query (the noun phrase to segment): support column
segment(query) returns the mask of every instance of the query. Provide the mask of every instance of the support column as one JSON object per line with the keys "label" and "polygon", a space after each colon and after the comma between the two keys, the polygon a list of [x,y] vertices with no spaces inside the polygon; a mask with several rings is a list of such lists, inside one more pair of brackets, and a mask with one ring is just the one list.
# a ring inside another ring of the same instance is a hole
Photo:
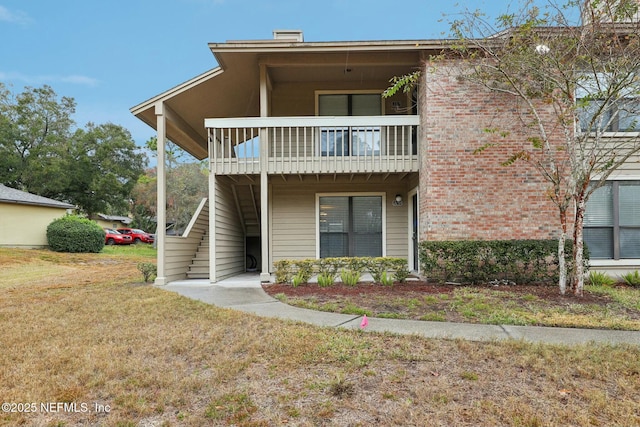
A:
{"label": "support column", "polygon": [[261,237],[261,247],[262,271],[260,276],[261,282],[268,282],[272,279],[269,270],[270,264],[269,241],[268,212],[268,176],[265,168],[261,171],[260,180],[260,189],[261,219],[260,217],[261,225],[261,229],[260,233]]}
{"label": "support column", "polygon": [[217,282],[216,269],[216,234],[217,230],[216,225],[216,213],[217,205],[216,201],[217,181],[217,177],[210,168],[209,179],[209,274],[210,282],[213,283]]}
{"label": "support column", "polygon": [[[261,206],[260,211],[261,216],[260,220],[261,250],[261,282],[270,282],[271,276],[269,271],[271,255],[269,249],[269,233],[268,210],[269,206],[268,195],[268,174],[269,136],[266,129],[260,129],[260,202]],[[269,101],[270,81],[268,71],[265,64],[260,64],[260,116],[265,117],[269,116],[270,105]]]}
{"label": "support column", "polygon": [[155,280],[155,285],[163,286],[167,284],[166,271],[166,216],[166,171],[165,164],[166,142],[166,118],[164,104],[160,102],[155,105],[155,111],[157,123],[157,202],[156,210],[157,222],[156,236],[155,239],[157,247],[157,276]]}

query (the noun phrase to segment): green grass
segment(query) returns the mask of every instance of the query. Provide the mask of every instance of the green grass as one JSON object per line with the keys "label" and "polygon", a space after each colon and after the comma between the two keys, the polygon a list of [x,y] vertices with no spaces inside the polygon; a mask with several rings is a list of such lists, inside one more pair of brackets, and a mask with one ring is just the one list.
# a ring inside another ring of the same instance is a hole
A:
{"label": "green grass", "polygon": [[110,246],[106,245],[101,252],[102,253],[107,255],[122,256],[155,257],[157,256],[157,249],[153,247],[153,245],[140,243],[142,244],[126,245],[114,245]]}

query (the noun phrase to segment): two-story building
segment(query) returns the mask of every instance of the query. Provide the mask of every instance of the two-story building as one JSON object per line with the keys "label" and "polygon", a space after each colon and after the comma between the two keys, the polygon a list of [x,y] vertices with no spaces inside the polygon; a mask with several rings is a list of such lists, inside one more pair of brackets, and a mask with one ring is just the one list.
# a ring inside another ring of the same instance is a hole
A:
{"label": "two-story building", "polygon": [[[183,236],[158,235],[158,284],[189,277],[208,278],[214,282],[255,268],[268,281],[275,260],[348,256],[383,256],[406,257],[411,268],[418,270],[418,242],[422,240],[475,239],[558,238],[557,212],[544,193],[544,181],[530,167],[506,168],[500,165],[505,157],[477,156],[474,151],[491,137],[484,131],[496,117],[496,111],[508,111],[510,100],[468,85],[443,69],[428,69],[428,58],[448,48],[447,40],[332,42],[305,42],[301,31],[275,31],[271,40],[228,41],[209,45],[217,63],[215,68],[131,108],[132,113],[158,131],[158,224],[165,223],[164,145],[169,139],[199,159],[208,158],[210,166],[209,197],[199,208]],[[415,94],[399,94],[386,99],[381,96],[392,77],[406,74],[423,69],[423,82]],[[513,134],[514,147],[527,141]]]}

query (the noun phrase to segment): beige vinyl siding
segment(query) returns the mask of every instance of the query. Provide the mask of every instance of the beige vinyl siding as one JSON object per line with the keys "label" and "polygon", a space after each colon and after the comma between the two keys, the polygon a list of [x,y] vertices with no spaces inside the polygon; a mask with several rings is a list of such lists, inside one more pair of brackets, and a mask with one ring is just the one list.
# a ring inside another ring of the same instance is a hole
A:
{"label": "beige vinyl siding", "polygon": [[[316,115],[316,91],[327,91],[347,93],[352,93],[358,91],[378,91],[381,93],[390,86],[388,81],[365,81],[357,83],[350,81],[343,82],[302,82],[280,83],[275,87],[271,93],[271,115],[276,117],[289,116],[311,116]],[[408,102],[405,94],[398,94],[394,97],[385,99],[384,111],[388,114],[395,114],[392,104],[393,101],[400,101],[405,108]],[[400,111],[400,114],[407,114],[406,108]]]}
{"label": "beige vinyl siding", "polygon": [[48,245],[46,234],[46,230],[48,226],[52,221],[65,215],[67,211],[63,208],[59,208],[11,203],[0,203],[0,246],[30,248],[42,248]]}
{"label": "beige vinyl siding", "polygon": [[271,223],[272,233],[272,262],[281,259],[303,259],[316,257],[316,231],[315,208],[315,189],[313,185],[272,185],[272,219]]}
{"label": "beige vinyl siding", "polygon": [[[371,193],[384,192],[386,196],[386,256],[408,257],[408,211],[407,194],[408,190],[405,182],[383,183],[336,183],[307,184],[285,183],[272,185],[272,219],[271,223],[272,261],[283,259],[293,259],[316,258],[317,238],[317,217],[316,193],[329,194],[334,193],[347,194],[356,196],[360,193]],[[396,194],[402,194],[405,203],[401,207],[392,206]]]}
{"label": "beige vinyl siding", "polygon": [[245,239],[236,205],[232,189],[230,184],[218,181],[215,194],[216,199],[215,220],[215,279],[219,280],[244,272],[245,268]]}
{"label": "beige vinyl siding", "polygon": [[[620,136],[610,137],[612,138],[603,137],[599,144],[600,149],[596,149],[596,156],[602,156],[609,157],[607,151],[611,151],[615,153],[619,156],[625,153],[625,150],[633,150],[639,145],[637,137],[632,137],[630,141],[626,139],[623,132],[619,134],[611,134]],[[616,170],[609,179],[615,179],[619,178],[623,179],[628,178],[637,179],[640,175],[640,153],[635,153],[628,158],[625,163]]]}
{"label": "beige vinyl siding", "polygon": [[172,281],[185,279],[187,271],[196,253],[203,236],[208,229],[209,219],[209,212],[208,203],[200,205],[200,210],[194,213],[195,219],[187,230],[183,236],[166,236],[165,247],[165,251],[167,255],[165,261],[165,275],[168,281]]}
{"label": "beige vinyl siding", "polygon": [[612,175],[612,179],[625,177],[631,177],[637,179],[640,175],[640,154],[635,154],[637,155],[632,156]]}

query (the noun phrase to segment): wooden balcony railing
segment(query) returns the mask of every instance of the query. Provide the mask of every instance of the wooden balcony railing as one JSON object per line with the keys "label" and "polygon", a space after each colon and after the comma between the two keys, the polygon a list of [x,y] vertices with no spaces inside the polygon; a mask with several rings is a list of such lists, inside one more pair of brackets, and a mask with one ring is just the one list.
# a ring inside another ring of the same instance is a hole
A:
{"label": "wooden balcony railing", "polygon": [[418,116],[395,116],[317,117],[283,117],[206,119],[204,125],[208,128],[210,161],[213,173],[229,175],[238,174],[256,174],[266,170],[268,174],[343,173],[410,172],[418,171]]}

